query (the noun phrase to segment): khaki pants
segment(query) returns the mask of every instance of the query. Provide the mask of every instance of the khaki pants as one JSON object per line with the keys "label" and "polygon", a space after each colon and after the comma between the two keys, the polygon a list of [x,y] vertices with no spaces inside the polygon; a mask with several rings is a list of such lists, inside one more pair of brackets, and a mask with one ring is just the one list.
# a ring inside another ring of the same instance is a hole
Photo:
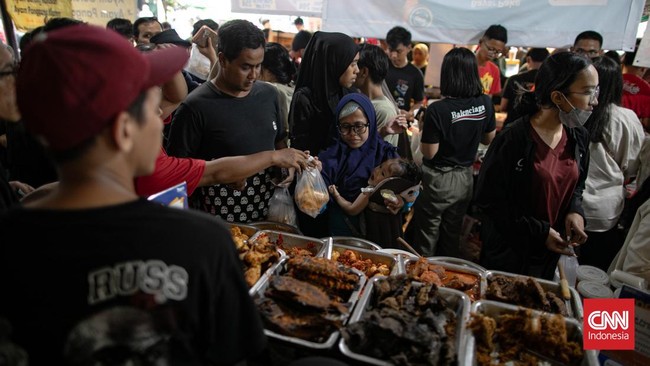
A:
{"label": "khaki pants", "polygon": [[460,237],[463,219],[472,198],[473,188],[473,172],[472,167],[443,167],[431,168],[423,165],[423,188],[414,205],[414,214],[408,229],[410,235],[407,235],[415,248],[424,256],[447,256],[460,257]]}

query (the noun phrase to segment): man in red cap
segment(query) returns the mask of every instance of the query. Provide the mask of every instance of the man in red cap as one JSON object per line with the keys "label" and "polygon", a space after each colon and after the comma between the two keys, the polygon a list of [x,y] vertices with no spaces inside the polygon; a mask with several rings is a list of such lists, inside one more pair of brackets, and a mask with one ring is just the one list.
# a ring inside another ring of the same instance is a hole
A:
{"label": "man in red cap", "polygon": [[116,33],[95,26],[77,25],[39,35],[25,52],[17,80],[17,100],[27,129],[46,145],[57,165],[60,183],[49,195],[0,216],[0,286],[3,290],[0,317],[9,321],[13,329],[13,342],[26,350],[31,364],[71,365],[116,363],[124,364],[235,364],[259,352],[266,345],[259,315],[249,295],[235,247],[227,229],[215,219],[202,213],[164,207],[139,198],[134,187],[134,177],[152,173],[161,147],[160,86],[183,68],[188,56],[186,50],[175,46],[143,55]]}

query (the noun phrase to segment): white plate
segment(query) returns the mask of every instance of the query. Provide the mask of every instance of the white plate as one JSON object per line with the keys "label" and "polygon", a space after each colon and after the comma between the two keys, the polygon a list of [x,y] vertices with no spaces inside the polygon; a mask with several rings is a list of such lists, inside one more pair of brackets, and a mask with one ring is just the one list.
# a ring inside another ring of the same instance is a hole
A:
{"label": "white plate", "polygon": [[378,252],[390,254],[395,255],[401,254],[410,257],[417,257],[416,255],[410,252],[404,250],[389,248],[385,248],[377,251]]}

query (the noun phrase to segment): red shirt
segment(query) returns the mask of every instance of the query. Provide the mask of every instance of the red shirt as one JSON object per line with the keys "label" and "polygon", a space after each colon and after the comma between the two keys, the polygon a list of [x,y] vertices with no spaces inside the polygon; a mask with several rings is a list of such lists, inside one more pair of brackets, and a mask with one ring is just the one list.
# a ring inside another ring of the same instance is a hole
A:
{"label": "red shirt", "polygon": [[640,119],[650,117],[650,84],[638,76],[631,74],[623,74],[623,94],[621,103],[623,107],[633,110]]}
{"label": "red shirt", "polygon": [[196,189],[205,169],[205,161],[197,159],[169,157],[162,147],[161,151],[157,158],[154,173],[149,176],[139,177],[135,179],[135,186],[137,194],[141,196],[148,196],[159,192],[185,181],[187,184],[188,197]]}
{"label": "red shirt", "polygon": [[535,149],[534,166],[532,185],[532,198],[533,212],[536,218],[548,221],[553,227],[560,214],[569,204],[575,187],[579,178],[578,166],[571,151],[573,147],[569,142],[564,128],[560,142],[553,150],[543,141],[534,128],[531,128],[532,137],[536,145]]}
{"label": "red shirt", "polygon": [[487,61],[485,65],[478,67],[479,75],[481,82],[483,86],[483,90],[485,94],[494,95],[498,94],[501,90],[501,84],[500,71],[497,65],[490,61]]}

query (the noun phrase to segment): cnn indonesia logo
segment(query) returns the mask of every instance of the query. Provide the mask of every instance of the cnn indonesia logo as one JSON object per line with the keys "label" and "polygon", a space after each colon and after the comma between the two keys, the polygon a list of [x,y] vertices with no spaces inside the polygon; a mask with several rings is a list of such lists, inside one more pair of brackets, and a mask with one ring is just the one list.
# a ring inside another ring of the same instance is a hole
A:
{"label": "cnn indonesia logo", "polygon": [[585,314],[583,327],[584,331],[583,336],[583,341],[584,349],[591,350],[634,350],[634,299],[584,299],[584,306]]}

